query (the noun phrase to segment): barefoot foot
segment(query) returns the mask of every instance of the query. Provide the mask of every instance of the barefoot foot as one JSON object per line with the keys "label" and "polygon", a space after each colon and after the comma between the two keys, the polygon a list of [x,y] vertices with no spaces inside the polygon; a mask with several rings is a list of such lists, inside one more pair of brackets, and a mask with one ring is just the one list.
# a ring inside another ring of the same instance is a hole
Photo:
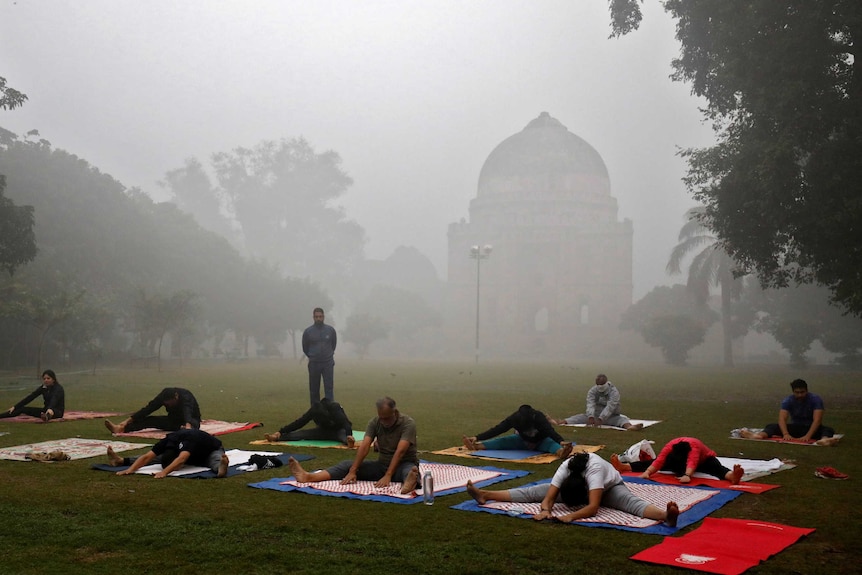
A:
{"label": "barefoot foot", "polygon": [[107,455],[110,466],[118,467],[123,465],[123,458],[118,455],[112,448],[113,447],[107,446]]}
{"label": "barefoot foot", "polygon": [[485,504],[486,500],[482,491],[482,490],[474,486],[471,480],[468,480],[466,488],[468,493],[475,501],[481,505]]}
{"label": "barefoot foot", "polygon": [[744,474],[744,470],[741,465],[735,464],[730,474],[729,479],[733,485],[737,485],[741,480]]}
{"label": "barefoot foot", "polygon": [[477,450],[474,439],[472,437],[462,436],[462,441],[465,448],[471,451],[473,451]]}
{"label": "barefoot foot", "polygon": [[409,472],[402,485],[400,493],[402,494],[406,494],[410,493],[415,490],[417,483],[418,483],[419,471],[418,467],[413,467]]}
{"label": "barefoot foot", "polygon": [[557,457],[561,459],[566,459],[572,453],[573,447],[572,442],[563,442],[560,449],[556,453]]}
{"label": "barefoot foot", "polygon": [[292,457],[290,457],[288,461],[288,465],[290,470],[293,474],[297,482],[303,483],[307,483],[310,476],[310,473],[309,473],[303,469],[299,462]]}
{"label": "barefoot foot", "polygon": [[280,441],[280,433],[273,433],[269,434],[265,434],[264,436],[267,441],[272,442],[276,442]]}
{"label": "barefoot foot", "polygon": [[226,476],[229,466],[229,459],[227,455],[223,454],[220,459],[220,463],[218,469],[217,478],[223,478]]}
{"label": "barefoot foot", "polygon": [[351,435],[346,437],[346,444],[348,448],[353,449],[355,448],[355,438]]}
{"label": "barefoot foot", "polygon": [[113,434],[121,433],[122,429],[118,425],[114,424],[108,420],[106,419],[105,418],[104,423],[105,427]]}
{"label": "barefoot foot", "polygon": [[834,446],[838,444],[841,438],[834,437],[830,437],[826,438],[824,437],[814,443],[821,446]]}
{"label": "barefoot foot", "polygon": [[667,504],[665,524],[671,527],[676,527],[678,519],[680,512],[677,503],[672,501]]}
{"label": "barefoot foot", "polygon": [[641,423],[636,423],[638,424],[633,424],[626,428],[629,431],[639,431],[643,429],[643,424]]}

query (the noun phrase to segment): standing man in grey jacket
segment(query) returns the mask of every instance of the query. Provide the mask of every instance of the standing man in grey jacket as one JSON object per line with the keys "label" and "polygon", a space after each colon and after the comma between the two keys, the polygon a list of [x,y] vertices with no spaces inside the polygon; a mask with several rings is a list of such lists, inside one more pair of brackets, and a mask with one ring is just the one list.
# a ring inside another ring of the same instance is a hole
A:
{"label": "standing man in grey jacket", "polygon": [[333,327],[324,323],[324,310],[318,307],[313,310],[313,324],[304,330],[302,338],[302,349],[308,360],[309,385],[310,401],[311,405],[320,402],[320,380],[323,379],[325,397],[334,402],[334,354],[337,344],[337,334]]}

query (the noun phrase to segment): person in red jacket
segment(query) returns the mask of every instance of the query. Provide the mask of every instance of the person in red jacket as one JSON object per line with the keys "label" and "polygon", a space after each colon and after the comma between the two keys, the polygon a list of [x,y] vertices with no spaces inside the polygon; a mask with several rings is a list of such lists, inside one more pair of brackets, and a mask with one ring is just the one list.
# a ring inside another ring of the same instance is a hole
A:
{"label": "person in red jacket", "polygon": [[700,440],[692,437],[680,437],[672,440],[665,445],[654,460],[640,461],[629,463],[622,463],[617,454],[612,455],[611,460],[612,465],[620,472],[643,472],[641,477],[647,479],[657,471],[672,471],[679,479],[680,483],[689,483],[693,474],[697,472],[704,473],[735,484],[739,483],[744,473],[744,469],[738,464],[734,465],[732,470],[724,467],[716,457],[716,453],[707,446]]}

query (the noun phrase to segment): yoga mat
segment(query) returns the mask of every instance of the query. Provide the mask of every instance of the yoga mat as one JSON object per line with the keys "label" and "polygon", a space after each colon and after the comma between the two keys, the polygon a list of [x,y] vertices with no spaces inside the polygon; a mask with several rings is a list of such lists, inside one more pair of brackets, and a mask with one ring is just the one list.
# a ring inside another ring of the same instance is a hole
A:
{"label": "yoga mat", "polygon": [[[231,422],[207,419],[202,421],[200,429],[212,435],[218,435],[249,430],[264,425],[259,422]],[[170,432],[165,430],[154,428],[147,428],[137,431],[125,433],[113,434],[116,437],[134,437],[158,439],[162,439]]]}
{"label": "yoga mat", "polygon": [[707,517],[699,528],[681,537],[666,537],[661,544],[651,547],[632,556],[634,560],[689,569],[723,575],[738,575],[790,546],[803,537],[813,533],[815,529],[794,527],[780,524],[741,519],[719,519]]}
{"label": "yoga mat", "polygon": [[[747,438],[739,436],[739,429],[735,429],[731,431],[730,439],[734,439],[752,441],[757,441],[775,443],[796,445],[803,446],[810,446],[825,447],[822,445],[818,445],[815,440],[805,442],[798,439],[784,440],[782,437],[776,436],[761,439]],[[762,431],[762,428],[746,428],[750,431],[756,433]],[[844,434],[835,434],[832,438],[840,439],[844,437]]]}
{"label": "yoga mat", "polygon": [[[663,421],[663,420],[630,419],[630,423],[634,425],[641,423],[643,428],[652,426]],[[621,427],[606,425],[599,426],[591,426],[600,429],[607,429],[623,431],[629,431],[628,429]],[[564,423],[558,425],[566,427],[577,427],[584,428],[589,426],[586,424],[572,424]]]}
{"label": "yoga mat", "polygon": [[[347,449],[352,449],[345,445],[335,440],[311,440],[289,441],[279,441],[273,442],[265,440],[255,440],[250,442],[251,445],[280,445],[294,447],[309,447],[324,448]],[[354,431],[353,436],[357,445],[361,442],[365,435],[363,431]]]}
{"label": "yoga mat", "polygon": [[[486,450],[472,451],[463,446],[456,446],[441,450],[431,451],[434,454],[470,458],[475,458],[513,463],[544,464],[559,461],[556,455],[537,451],[507,450]],[[597,452],[602,449],[605,445],[590,446],[592,445],[575,445],[572,453],[584,452],[591,453]]]}
{"label": "yoga mat", "polygon": [[[719,480],[713,476],[701,473],[695,473],[691,478],[691,482],[684,485],[693,486],[705,486],[713,488],[728,489],[757,494],[763,493],[779,487],[781,485],[753,483],[750,479],[757,478],[795,467],[795,465],[786,463],[776,458],[769,460],[759,460],[723,457],[717,457],[723,466],[732,469],[735,464],[741,465],[745,471],[740,484],[734,485],[726,480]],[[664,484],[679,485],[679,480],[671,472],[663,471],[652,475],[649,480]],[[627,477],[639,477],[641,473],[633,472],[622,473]]]}
{"label": "yoga mat", "polygon": [[[388,487],[379,489],[374,487],[374,481],[359,481],[353,484],[342,486],[338,480],[334,480],[312,484],[304,484],[296,482],[292,478],[275,478],[264,482],[249,484],[250,487],[280,491],[297,491],[308,494],[341,497],[352,499],[403,504],[414,504],[423,501],[421,489],[405,495],[400,494],[401,483],[393,483]],[[424,461],[420,463],[420,476],[426,471],[431,470],[435,480],[435,498],[465,491],[468,478],[475,484],[480,487],[528,475],[528,471],[510,470],[493,467],[473,467],[450,464],[433,463]]]}
{"label": "yoga mat", "polygon": [[33,452],[44,452],[61,451],[67,454],[73,460],[105,455],[108,446],[112,447],[116,453],[150,446],[149,444],[139,443],[131,443],[101,439],[68,438],[3,448],[0,448],[0,459],[19,461],[28,461],[24,455]]}
{"label": "yoga mat", "polygon": [[[601,507],[595,517],[575,521],[569,524],[591,527],[611,528],[642,533],[668,535],[702,519],[715,510],[742,494],[738,492],[691,487],[660,485],[638,478],[624,477],[624,481],[632,492],[660,508],[665,508],[668,501],[676,501],[681,511],[676,528],[656,521],[635,516],[619,510]],[[531,503],[490,502],[480,505],[472,499],[451,507],[454,509],[503,515],[532,520],[533,516],[540,512],[541,502]],[[553,516],[564,515],[578,509],[569,507],[561,503],[556,503],[552,509]],[[527,484],[528,486],[549,483],[550,478]]]}
{"label": "yoga mat", "polygon": [[[226,477],[230,477],[260,470],[254,469],[243,469],[250,456],[255,454],[275,456],[286,466],[289,458],[294,457],[298,462],[313,459],[311,455],[292,455],[288,453],[255,451],[246,451],[234,449],[226,451],[230,464]],[[168,477],[173,477],[203,479],[209,479],[216,478],[216,474],[207,467],[195,466],[185,466],[180,469],[169,474]],[[94,464],[90,467],[96,470],[114,472],[125,470],[130,466],[112,466],[108,464]],[[162,466],[158,464],[152,464],[143,467],[135,472],[135,474],[152,475],[162,470]]]}
{"label": "yoga mat", "polygon": [[[121,414],[114,412],[76,411],[72,411],[66,410],[62,418],[51,419],[48,423],[78,420],[98,419],[117,416]],[[40,417],[35,417],[24,414],[20,414],[17,416],[9,418],[0,419],[0,423],[10,422],[15,423],[43,423]]]}

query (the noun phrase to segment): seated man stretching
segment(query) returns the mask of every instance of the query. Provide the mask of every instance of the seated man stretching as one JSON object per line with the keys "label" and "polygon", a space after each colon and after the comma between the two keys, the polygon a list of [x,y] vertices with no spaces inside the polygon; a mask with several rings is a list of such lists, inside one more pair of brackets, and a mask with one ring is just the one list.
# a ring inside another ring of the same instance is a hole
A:
{"label": "seated man stretching", "polygon": [[[289,459],[289,467],[297,482],[310,483],[340,479],[342,485],[353,483],[357,481],[374,481],[377,488],[388,487],[392,481],[402,483],[401,494],[407,494],[415,489],[419,475],[419,464],[416,441],[416,426],[413,419],[397,410],[395,400],[389,397],[383,397],[376,402],[377,416],[371,419],[367,425],[364,438],[359,445],[355,459],[343,461],[325,470],[310,472],[305,471],[293,457]],[[376,439],[379,456],[377,461],[364,461]]]}
{"label": "seated man stretching", "polygon": [[[562,437],[556,432],[545,414],[525,404],[520,406],[518,410],[494,427],[475,436],[462,436],[464,446],[471,450],[497,449],[502,450],[536,450],[554,454],[561,458],[565,458],[569,456],[572,450],[572,443],[564,441]],[[513,428],[517,433],[493,439],[498,435]]]}
{"label": "seated man stretching", "polygon": [[[196,399],[192,393],[184,388],[164,388],[153,400],[119,424],[115,424],[106,419],[104,423],[107,429],[114,434],[136,431],[147,428],[155,428],[170,431],[175,431],[181,429],[200,429],[201,419],[200,409]],[[167,416],[155,416],[149,415],[162,407],[166,408]]]}
{"label": "seated man stretching", "polygon": [[838,438],[833,438],[834,430],[830,427],[822,425],[824,410],[824,403],[820,396],[813,393],[809,393],[807,383],[801,379],[797,379],[791,382],[792,395],[788,396],[782,401],[778,418],[778,423],[770,423],[761,432],[753,432],[746,429],[740,430],[740,436],[749,439],[765,439],[775,436],[780,436],[784,441],[798,440],[806,443],[812,441],[822,445],[834,445],[838,443]]}
{"label": "seated man stretching", "polygon": [[[313,404],[302,416],[291,423],[281,428],[278,433],[265,434],[265,438],[270,442],[285,441],[318,440],[332,440],[341,442],[351,448],[355,445],[351,423],[342,407],[339,403],[325,397],[321,400]],[[309,430],[302,430],[302,428],[313,420],[317,427]]]}
{"label": "seated man stretching", "polygon": [[151,463],[161,463],[163,469],[154,475],[155,478],[163,478],[186,465],[209,467],[220,478],[225,477],[229,466],[229,460],[220,440],[206,432],[195,429],[183,429],[168,434],[165,438],[156,443],[148,453],[136,458],[124,458],[117,455],[111,447],[106,448],[109,462],[112,466],[131,465],[128,469],[117,472],[116,475],[128,475]]}

